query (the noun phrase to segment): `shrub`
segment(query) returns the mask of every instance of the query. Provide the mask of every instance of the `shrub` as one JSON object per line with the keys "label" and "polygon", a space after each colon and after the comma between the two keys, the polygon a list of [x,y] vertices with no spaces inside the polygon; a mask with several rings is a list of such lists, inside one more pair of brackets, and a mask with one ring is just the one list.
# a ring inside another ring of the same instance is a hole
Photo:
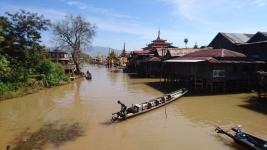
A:
{"label": "shrub", "polygon": [[0,81],[5,80],[7,79],[11,71],[10,64],[10,62],[6,59],[7,58],[1,55],[0,56]]}
{"label": "shrub", "polygon": [[16,91],[20,88],[26,85],[24,85],[24,84],[20,82],[16,83],[4,82],[0,82],[0,93],[2,94],[9,91]]}
{"label": "shrub", "polygon": [[49,87],[52,86],[59,85],[60,81],[67,81],[69,79],[67,75],[65,74],[63,66],[59,64],[57,64],[47,59],[41,61],[36,70],[37,70],[37,72],[41,74],[41,78],[45,86]]}

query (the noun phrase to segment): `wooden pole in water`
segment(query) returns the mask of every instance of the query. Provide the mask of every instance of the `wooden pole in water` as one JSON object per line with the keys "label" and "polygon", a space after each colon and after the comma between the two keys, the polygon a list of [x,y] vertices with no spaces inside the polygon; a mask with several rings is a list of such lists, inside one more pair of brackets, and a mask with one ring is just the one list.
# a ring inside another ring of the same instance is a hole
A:
{"label": "wooden pole in water", "polygon": [[165,116],[167,120],[167,115],[166,108],[165,106]]}

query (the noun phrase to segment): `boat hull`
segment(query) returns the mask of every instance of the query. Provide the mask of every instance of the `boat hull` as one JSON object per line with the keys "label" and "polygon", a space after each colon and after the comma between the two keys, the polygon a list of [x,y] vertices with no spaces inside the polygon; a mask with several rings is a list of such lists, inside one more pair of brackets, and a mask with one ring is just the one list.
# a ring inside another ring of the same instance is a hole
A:
{"label": "boat hull", "polygon": [[267,150],[267,141],[264,140],[256,137],[247,133],[243,132],[242,132],[240,128],[232,128],[232,131],[236,132],[233,134],[229,133],[218,127],[219,128],[216,128],[217,133],[224,134],[228,136],[234,140],[237,143],[246,147],[251,150]]}
{"label": "boat hull", "polygon": [[[169,96],[172,98],[166,99],[165,99],[164,103],[161,103],[157,105],[147,109],[142,109],[141,111],[134,113],[126,113],[128,114],[124,116],[126,117],[119,117],[112,120],[115,121],[120,121],[128,119],[145,113],[161,107],[166,105],[178,99],[188,92],[188,90],[186,89],[181,89],[165,95],[161,97],[156,98],[143,103],[137,104],[135,105],[139,105],[143,107],[144,103],[145,104],[156,102],[156,100],[162,100],[160,99],[165,98]],[[114,114],[116,114],[115,112]]]}

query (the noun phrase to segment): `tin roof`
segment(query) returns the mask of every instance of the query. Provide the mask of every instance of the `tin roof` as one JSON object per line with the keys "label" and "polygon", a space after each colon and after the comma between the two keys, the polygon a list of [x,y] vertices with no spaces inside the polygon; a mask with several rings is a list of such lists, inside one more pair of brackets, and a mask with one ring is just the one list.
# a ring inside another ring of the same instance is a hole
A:
{"label": "tin roof", "polygon": [[164,56],[168,53],[169,53],[171,57],[183,56],[187,54],[201,50],[203,49],[199,49],[185,48],[158,48],[156,49],[159,56]]}
{"label": "tin roof", "polygon": [[245,55],[244,54],[229,50],[223,49],[204,49],[206,50],[195,51],[197,52],[190,53],[184,56],[185,57],[217,57],[215,58],[222,57],[239,57],[243,58],[247,56]]}
{"label": "tin roof", "polygon": [[172,57],[181,56],[183,56],[194,52],[202,50],[203,49],[195,49],[187,48],[183,48],[181,49],[170,49],[169,52]]}
{"label": "tin roof", "polygon": [[130,54],[142,55],[147,54],[151,54],[151,51],[147,50],[135,50],[130,52],[132,53]]}
{"label": "tin roof", "polygon": [[265,63],[264,61],[252,60],[248,58],[247,57],[247,56],[241,53],[236,52],[224,49],[206,49],[208,50],[203,50],[194,52],[181,57],[177,57],[163,62],[195,62],[206,61],[212,63]]}
{"label": "tin roof", "polygon": [[150,57],[152,58],[147,58],[142,60],[142,62],[161,62],[161,59],[157,57]]}
{"label": "tin roof", "polygon": [[257,42],[266,41],[267,39],[267,32],[258,32],[250,38],[251,39],[246,42],[250,43],[254,43]]}
{"label": "tin roof", "polygon": [[206,60],[196,59],[190,59],[186,60],[167,60],[163,62],[199,62],[204,61]]}
{"label": "tin roof", "polygon": [[228,33],[220,32],[222,35],[233,43],[244,43],[248,41],[254,34],[240,33]]}

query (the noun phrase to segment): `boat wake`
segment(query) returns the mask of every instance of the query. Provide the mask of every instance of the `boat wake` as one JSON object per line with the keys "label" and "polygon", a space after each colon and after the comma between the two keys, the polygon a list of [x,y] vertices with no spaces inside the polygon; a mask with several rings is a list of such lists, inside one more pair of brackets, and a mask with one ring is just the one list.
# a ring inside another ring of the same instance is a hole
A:
{"label": "boat wake", "polygon": [[101,125],[107,125],[105,126],[110,125],[114,122],[110,120],[107,120],[103,122],[100,122]]}

